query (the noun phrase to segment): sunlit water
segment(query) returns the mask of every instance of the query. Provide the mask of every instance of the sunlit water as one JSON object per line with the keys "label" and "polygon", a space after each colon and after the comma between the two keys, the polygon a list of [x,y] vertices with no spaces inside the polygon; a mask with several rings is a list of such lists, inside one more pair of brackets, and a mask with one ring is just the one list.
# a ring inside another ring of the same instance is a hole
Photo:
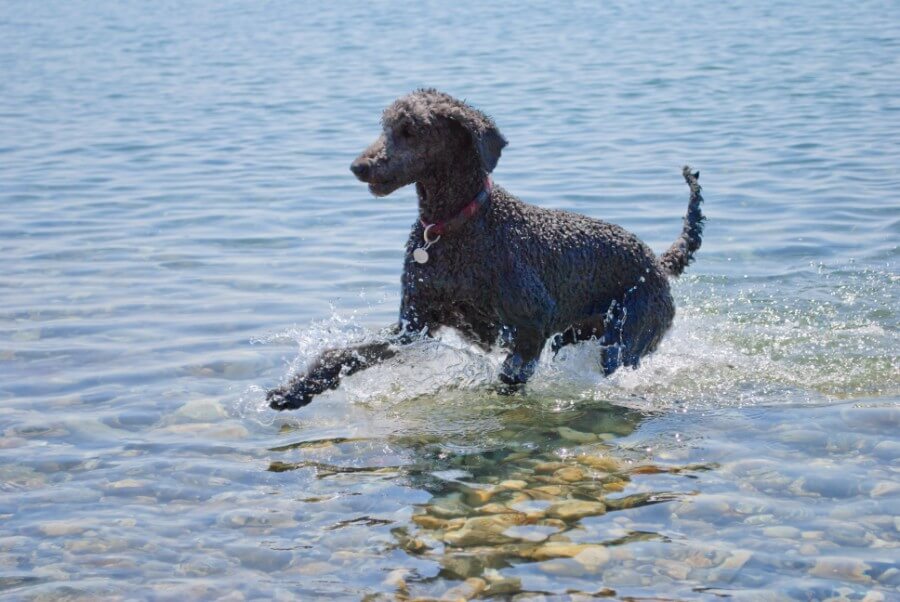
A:
{"label": "sunlit water", "polygon": [[[393,3],[65,2],[4,2],[0,10],[0,594],[7,599],[402,599],[415,597],[577,599],[584,595],[681,598],[900,600],[900,366],[897,251],[900,219],[900,6],[895,2],[575,5]],[[546,359],[524,397],[498,397],[489,389],[501,357],[480,355],[455,337],[417,345],[385,366],[358,375],[301,411],[277,414],[265,408],[263,394],[328,346],[365,338],[396,318],[403,241],[416,213],[411,189],[376,200],[347,171],[351,159],[377,135],[382,107],[422,84],[437,86],[493,114],[510,143],[494,176],[498,183],[532,203],[578,211],[622,224],[661,251],[676,237],[688,199],[679,168],[686,162],[701,170],[709,222],[698,260],[675,287],[679,316],[662,348],[637,371],[600,376],[597,349],[581,346]]]}

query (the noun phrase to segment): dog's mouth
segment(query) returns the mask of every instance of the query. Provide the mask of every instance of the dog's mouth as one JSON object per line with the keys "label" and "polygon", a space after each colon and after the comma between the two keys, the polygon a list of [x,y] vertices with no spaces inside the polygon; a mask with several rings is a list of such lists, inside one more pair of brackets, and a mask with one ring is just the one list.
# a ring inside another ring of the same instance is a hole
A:
{"label": "dog's mouth", "polygon": [[368,183],[369,190],[374,196],[379,197],[386,196],[398,189],[402,184],[396,181],[373,181]]}

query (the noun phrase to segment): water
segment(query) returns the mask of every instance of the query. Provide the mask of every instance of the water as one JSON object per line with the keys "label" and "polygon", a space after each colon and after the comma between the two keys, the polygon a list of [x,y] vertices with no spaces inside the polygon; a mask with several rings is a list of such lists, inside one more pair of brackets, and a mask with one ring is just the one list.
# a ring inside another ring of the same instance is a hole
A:
{"label": "water", "polygon": [[[584,594],[691,599],[900,600],[900,406],[897,243],[900,229],[900,8],[893,2],[760,4],[579,5],[333,3],[111,2],[5,2],[0,10],[0,290],[0,596],[6,599],[388,599],[421,596],[578,599]],[[377,135],[380,112],[392,99],[421,85],[437,86],[493,114],[509,141],[494,179],[524,199],[621,223],[661,251],[676,237],[688,197],[679,169],[686,162],[701,170],[710,222],[698,260],[674,288],[680,314],[660,351],[639,370],[601,378],[595,348],[580,347],[543,362],[527,396],[501,399],[489,391],[500,357],[482,356],[454,338],[418,346],[388,365],[361,374],[301,411],[276,415],[265,408],[262,394],[327,346],[364,337],[396,318],[402,245],[416,213],[411,189],[376,200],[348,172],[349,161]]]}

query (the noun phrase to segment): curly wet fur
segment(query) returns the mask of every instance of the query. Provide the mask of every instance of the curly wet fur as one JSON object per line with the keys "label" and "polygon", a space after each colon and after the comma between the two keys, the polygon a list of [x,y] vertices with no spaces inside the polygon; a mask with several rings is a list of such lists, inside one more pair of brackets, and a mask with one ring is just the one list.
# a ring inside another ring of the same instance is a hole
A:
{"label": "curly wet fur", "polygon": [[427,88],[397,100],[383,112],[383,133],[350,167],[376,196],[384,196],[403,186],[416,183],[420,218],[413,226],[407,243],[402,282],[402,297],[399,322],[385,332],[384,341],[352,348],[326,351],[306,372],[268,395],[274,409],[297,408],[309,402],[314,395],[337,386],[341,377],[389,358],[416,333],[434,334],[442,327],[453,327],[486,350],[499,344],[510,350],[499,376],[506,386],[518,387],[528,380],[548,339],[555,348],[593,338],[603,344],[603,370],[608,375],[622,365],[636,367],[642,356],[655,350],[673,320],[675,310],[668,279],[681,274],[700,245],[703,221],[698,175],[685,168],[683,176],[691,188],[691,198],[681,237],[659,259],[635,236],[621,227],[571,212],[546,209],[525,203],[495,184],[487,204],[474,216],[429,249],[430,260],[423,265],[414,261],[412,252],[423,244],[423,222],[431,223],[453,217],[480,192],[486,175],[493,170],[506,143],[493,121],[481,112],[444,93]]}

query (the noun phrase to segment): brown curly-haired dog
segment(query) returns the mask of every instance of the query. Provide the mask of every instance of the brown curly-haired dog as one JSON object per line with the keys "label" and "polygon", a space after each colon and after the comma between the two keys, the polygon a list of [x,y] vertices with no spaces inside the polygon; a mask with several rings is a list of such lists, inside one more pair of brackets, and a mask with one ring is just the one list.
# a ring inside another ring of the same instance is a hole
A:
{"label": "brown curly-haired dog", "polygon": [[675,309],[667,279],[680,275],[700,246],[703,222],[698,174],[685,167],[682,173],[692,192],[681,237],[659,258],[635,236],[618,226],[570,212],[546,209],[524,203],[488,179],[507,143],[490,117],[450,96],[432,89],[422,89],[396,101],[383,113],[383,134],[352,163],[351,170],[377,197],[386,195],[403,186],[416,183],[420,219],[413,226],[406,249],[399,323],[385,331],[384,341],[324,352],[306,372],[267,394],[271,408],[282,410],[304,406],[317,394],[337,386],[341,377],[385,360],[420,334],[432,335],[442,327],[453,327],[486,350],[498,344],[510,350],[499,376],[507,389],[523,385],[531,375],[546,341],[552,338],[553,348],[595,338],[603,347],[602,369],[609,375],[621,365],[636,367],[641,357],[654,350],[673,321]]}

